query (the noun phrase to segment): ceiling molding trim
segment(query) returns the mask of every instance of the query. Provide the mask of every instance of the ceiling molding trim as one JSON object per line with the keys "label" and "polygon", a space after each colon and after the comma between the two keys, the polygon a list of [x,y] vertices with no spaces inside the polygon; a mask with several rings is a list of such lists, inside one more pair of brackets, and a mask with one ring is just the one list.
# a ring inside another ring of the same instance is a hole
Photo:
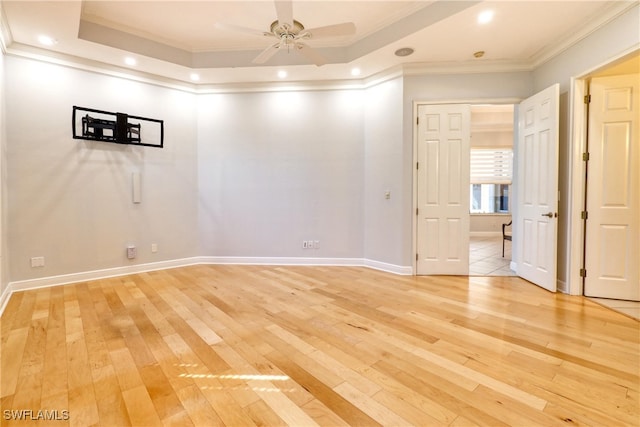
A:
{"label": "ceiling molding trim", "polygon": [[8,49],[7,54],[13,56],[85,71],[167,88],[195,94],[220,93],[276,92],[281,91],[308,91],[331,90],[359,90],[365,87],[362,79],[288,82],[259,82],[214,84],[194,84],[153,74],[115,66],[97,61],[55,52],[18,43],[14,43]]}
{"label": "ceiling molding trim", "polygon": [[177,48],[146,38],[145,38],[81,19],[79,23],[78,37],[79,39],[146,56],[186,67],[193,67],[193,56],[190,52]]}
{"label": "ceiling molding trim", "polygon": [[355,60],[372,52],[428,27],[440,21],[456,14],[468,8],[481,3],[481,1],[464,1],[437,1],[396,22],[391,24],[368,36],[354,43],[347,48],[349,61]]}
{"label": "ceiling molding trim", "polygon": [[7,48],[8,55],[37,61],[85,71],[139,82],[186,92],[195,93],[195,85],[178,80],[160,76],[156,74],[141,72],[111,65],[105,63],[66,54],[56,53],[49,50],[42,49],[18,43],[14,43]]}
{"label": "ceiling molding trim", "polygon": [[13,41],[13,37],[7,20],[5,11],[4,11],[2,2],[0,0],[0,49],[2,53],[7,54],[7,48]]}
{"label": "ceiling molding trim", "polygon": [[552,59],[579,42],[618,17],[635,7],[640,8],[637,1],[621,2],[617,1],[612,3],[608,10],[598,15],[593,19],[584,23],[577,31],[571,32],[565,39],[555,40],[551,46],[547,47],[536,53],[531,58],[531,65],[533,69],[537,68]]}
{"label": "ceiling molding trim", "polygon": [[495,73],[520,72],[531,72],[534,68],[530,63],[518,61],[490,60],[479,61],[472,61],[456,62],[424,63],[408,63],[403,66],[404,74],[408,76],[435,74],[472,74]]}
{"label": "ceiling molding trim", "polygon": [[333,80],[329,81],[310,81],[290,82],[273,82],[237,83],[233,83],[218,85],[200,85],[196,88],[195,93],[200,94],[227,94],[240,93],[269,92],[290,92],[303,91],[307,92],[314,91],[347,90],[360,90],[365,88],[360,80]]}
{"label": "ceiling molding trim", "polygon": [[356,79],[283,82],[248,82],[215,84],[199,83],[191,83],[154,74],[116,66],[97,61],[48,50],[18,43],[14,43],[7,48],[7,54],[14,56],[110,76],[139,82],[195,94],[213,94],[263,92],[292,91],[360,90],[367,89],[391,80],[402,77],[435,74],[472,74],[531,71],[530,65],[513,62],[503,62],[489,63],[485,61],[476,64],[462,63],[449,63],[431,64],[417,63],[398,65],[369,76]]}

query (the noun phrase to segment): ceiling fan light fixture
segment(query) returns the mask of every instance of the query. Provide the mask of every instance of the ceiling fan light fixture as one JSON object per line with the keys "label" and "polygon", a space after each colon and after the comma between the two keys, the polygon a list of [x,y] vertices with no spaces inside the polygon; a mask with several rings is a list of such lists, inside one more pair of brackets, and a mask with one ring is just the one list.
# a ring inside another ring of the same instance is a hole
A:
{"label": "ceiling fan light fixture", "polygon": [[394,54],[399,57],[405,57],[410,55],[414,53],[414,49],[409,47],[405,47],[397,50],[396,50]]}
{"label": "ceiling fan light fixture", "polygon": [[326,59],[311,46],[307,45],[303,41],[320,39],[326,37],[341,37],[355,34],[356,30],[355,24],[351,22],[324,26],[307,29],[298,21],[293,19],[292,10],[292,0],[276,0],[275,4],[277,19],[271,23],[268,32],[227,24],[216,24],[216,28],[253,34],[274,39],[272,44],[264,49],[252,62],[256,64],[263,64],[280,51],[297,51],[317,66],[321,66],[327,63]]}
{"label": "ceiling fan light fixture", "polygon": [[293,25],[285,24],[280,24],[278,20],[271,22],[270,30],[273,34],[280,38],[288,36],[292,37],[298,34],[304,30],[304,26],[296,20],[293,20]]}

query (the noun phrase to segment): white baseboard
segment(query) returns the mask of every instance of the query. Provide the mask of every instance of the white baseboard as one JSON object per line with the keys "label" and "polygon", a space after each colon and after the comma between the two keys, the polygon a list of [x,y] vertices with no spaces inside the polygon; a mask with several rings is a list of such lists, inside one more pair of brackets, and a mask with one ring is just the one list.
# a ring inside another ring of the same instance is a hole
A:
{"label": "white baseboard", "polygon": [[354,258],[328,258],[284,257],[267,258],[259,257],[217,257],[200,257],[201,264],[224,264],[247,265],[296,265],[319,266],[355,266],[366,267],[400,275],[409,275],[413,274],[413,268],[410,266],[401,266],[368,259]]}
{"label": "white baseboard", "polygon": [[325,258],[303,257],[240,257],[218,256],[204,256],[198,258],[200,264],[239,265],[285,265],[316,266],[320,265],[327,266],[363,266],[363,260],[359,258]]}
{"label": "white baseboard", "polygon": [[0,295],[0,315],[3,313],[9,300],[12,293],[9,286],[8,285]]}
{"label": "white baseboard", "polygon": [[557,282],[557,290],[565,294],[569,294],[569,293],[566,282],[558,279]]}
{"label": "white baseboard", "polygon": [[383,271],[400,275],[413,275],[413,266],[401,266],[368,259],[364,259],[363,266],[370,268]]}
{"label": "white baseboard", "polygon": [[68,284],[153,271],[201,264],[224,265],[264,265],[349,266],[366,267],[401,275],[413,275],[412,267],[394,265],[378,261],[355,258],[315,258],[283,257],[230,257],[203,256],[195,257],[104,269],[11,282],[0,296],[0,316],[4,311],[13,292],[43,288]]}

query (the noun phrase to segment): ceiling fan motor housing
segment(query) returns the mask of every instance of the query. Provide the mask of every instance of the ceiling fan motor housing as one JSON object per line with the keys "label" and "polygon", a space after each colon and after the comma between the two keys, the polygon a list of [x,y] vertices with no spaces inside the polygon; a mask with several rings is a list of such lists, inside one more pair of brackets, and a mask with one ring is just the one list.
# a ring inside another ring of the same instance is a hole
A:
{"label": "ceiling fan motor housing", "polygon": [[272,22],[270,27],[270,31],[277,37],[281,39],[292,39],[302,31],[304,30],[304,26],[298,21],[293,19],[293,25],[286,23],[280,24],[278,20]]}

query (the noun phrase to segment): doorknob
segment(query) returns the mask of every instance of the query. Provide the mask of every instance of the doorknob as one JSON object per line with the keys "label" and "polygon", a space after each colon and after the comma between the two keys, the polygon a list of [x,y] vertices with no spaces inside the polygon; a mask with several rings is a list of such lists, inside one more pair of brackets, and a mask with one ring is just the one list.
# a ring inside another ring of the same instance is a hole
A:
{"label": "doorknob", "polygon": [[[545,216],[551,218],[555,217],[553,216],[555,215],[551,212],[545,214],[541,214],[541,216]],[[557,214],[556,215],[557,217]]]}

